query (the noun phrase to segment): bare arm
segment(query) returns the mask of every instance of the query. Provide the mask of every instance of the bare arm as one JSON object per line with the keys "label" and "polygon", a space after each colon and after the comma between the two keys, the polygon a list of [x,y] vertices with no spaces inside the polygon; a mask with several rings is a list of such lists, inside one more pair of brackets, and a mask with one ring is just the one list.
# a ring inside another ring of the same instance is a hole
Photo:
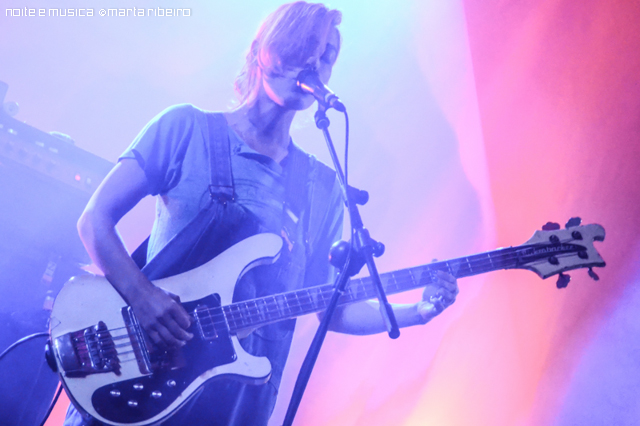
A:
{"label": "bare arm", "polygon": [[184,330],[190,325],[189,316],[180,304],[162,290],[151,283],[142,273],[129,255],[116,229],[117,222],[143,198],[149,194],[149,185],[143,170],[134,159],[122,159],[114,168],[100,185],[88,203],[78,222],[79,234],[91,258],[102,271],[113,286],[132,307],[139,321],[154,343],[162,347],[182,345],[193,336]]}
{"label": "bare arm", "polygon": [[[458,292],[456,279],[449,274],[440,271],[435,282],[427,286],[423,293],[422,300],[416,304],[392,304],[393,309],[400,328],[427,323],[454,302]],[[337,309],[330,325],[330,330],[342,333],[362,335],[374,334],[386,331],[379,309],[378,301],[368,301],[345,306]]]}

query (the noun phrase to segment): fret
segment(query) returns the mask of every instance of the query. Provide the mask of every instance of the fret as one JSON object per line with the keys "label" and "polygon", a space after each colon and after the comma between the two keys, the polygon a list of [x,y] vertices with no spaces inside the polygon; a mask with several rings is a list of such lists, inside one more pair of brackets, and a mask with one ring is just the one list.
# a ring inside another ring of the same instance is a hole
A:
{"label": "fret", "polygon": [[213,318],[211,314],[212,309],[206,309],[206,311],[209,323],[207,326],[212,328],[213,330],[213,335],[217,337],[217,333],[215,328],[215,324]]}
{"label": "fret", "polygon": [[349,285],[353,290],[353,296],[354,296],[353,300],[360,300],[362,296],[360,295],[361,291],[362,283],[362,279],[356,279],[351,281]]}
{"label": "fret", "polygon": [[324,291],[326,287],[327,286],[322,286],[317,288],[317,292],[316,295],[318,302],[318,307],[322,309],[324,309],[327,305],[326,301],[325,300]]}
{"label": "fret", "polygon": [[313,312],[313,308],[314,306],[312,297],[307,288],[306,289],[300,290],[301,294],[305,297],[304,307],[303,308],[303,312],[306,313]]}
{"label": "fret", "polygon": [[316,303],[315,297],[311,294],[311,289],[307,288],[306,291],[308,297],[309,297],[312,308],[316,309],[318,307]]}
{"label": "fret", "polygon": [[250,318],[252,318],[253,322],[260,322],[260,310],[257,304],[256,300],[249,300],[251,301],[247,301],[247,306],[249,307],[250,311]]}
{"label": "fret", "polygon": [[292,310],[291,305],[289,301],[289,295],[290,294],[287,293],[283,294],[284,302],[288,311],[288,316],[290,317],[294,317],[295,315],[294,311]]}
{"label": "fret", "polygon": [[[242,320],[243,318],[241,314],[240,308],[238,305],[230,305],[229,308],[231,309],[229,309],[235,329],[239,329],[242,328]],[[239,319],[236,313],[238,313],[240,313]],[[235,307],[236,312],[235,314],[233,311]]]}
{"label": "fret", "polygon": [[[251,301],[246,302],[246,304],[249,310],[249,314],[250,318],[254,318],[254,322],[256,317],[256,315],[259,319],[260,313],[260,312],[257,304],[255,300],[251,300]],[[249,303],[254,302],[251,304]]]}
{"label": "fret", "polygon": [[219,308],[223,319],[224,325],[226,330],[230,330],[231,329],[226,313],[225,309],[222,307]]}
{"label": "fret", "polygon": [[413,273],[413,268],[409,268],[408,271],[410,278],[412,282],[412,286],[418,287],[418,282]]}
{"label": "fret", "polygon": [[227,306],[222,310],[229,313],[226,316],[227,322],[229,326],[234,328],[235,329],[237,328],[235,319],[233,316],[233,305],[229,305],[231,306]]}
{"label": "fret", "polygon": [[326,285],[322,287],[322,293],[323,307],[329,306],[328,305],[332,292],[333,286],[331,285]]}
{"label": "fret", "polygon": [[295,298],[295,302],[298,308],[298,312],[301,312],[300,308],[301,306],[297,291],[296,290],[293,294]]}
{"label": "fret", "polygon": [[397,280],[395,276],[394,272],[392,272],[388,274],[383,274],[389,277],[388,283],[388,287],[391,289],[392,288],[397,291],[399,288]]}
{"label": "fret", "polygon": [[237,305],[236,309],[239,319],[238,317],[237,321],[240,327],[238,328],[242,328],[246,325],[245,322],[249,313],[249,311],[248,307],[246,303],[241,304],[243,305]]}
{"label": "fret", "polygon": [[272,296],[274,307],[275,305],[276,311],[276,316],[282,318],[286,317],[285,316],[278,301],[277,296],[279,295],[274,295]]}
{"label": "fret", "polygon": [[358,294],[357,283],[358,279],[351,279],[346,288],[348,292],[348,296],[350,300],[358,300]]}
{"label": "fret", "polygon": [[367,291],[367,287],[365,285],[365,281],[364,279],[360,279],[359,281],[362,288],[363,298],[366,298],[368,295]]}
{"label": "fret", "polygon": [[269,309],[266,298],[263,298],[256,301],[261,302],[261,306],[259,306],[259,310],[261,313],[261,315],[264,319],[267,322],[272,319],[270,316]]}
{"label": "fret", "polygon": [[354,287],[350,284],[354,282],[352,280],[347,286],[345,289],[345,292],[343,296],[341,296],[351,301],[356,300],[357,300],[357,296],[354,291]]}
{"label": "fret", "polygon": [[394,271],[393,274],[395,280],[397,284],[397,290],[401,291],[408,288],[412,288],[414,284],[414,280],[410,270],[401,270],[397,271]]}
{"label": "fret", "polygon": [[432,282],[433,282],[434,267],[437,267],[436,263],[431,265],[425,266],[425,267],[421,269],[419,277],[418,284],[421,288],[427,285]]}
{"label": "fret", "polygon": [[267,315],[270,321],[277,320],[281,318],[280,312],[279,311],[278,306],[275,300],[275,296],[271,296],[264,299],[265,309]]}

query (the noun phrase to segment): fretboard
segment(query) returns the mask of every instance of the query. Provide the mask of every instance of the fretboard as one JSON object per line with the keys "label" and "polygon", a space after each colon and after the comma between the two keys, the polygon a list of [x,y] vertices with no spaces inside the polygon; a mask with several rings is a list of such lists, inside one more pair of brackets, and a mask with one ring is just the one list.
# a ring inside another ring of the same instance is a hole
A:
{"label": "fretboard", "polygon": [[[445,271],[458,278],[476,275],[496,270],[516,268],[530,258],[535,246],[521,246],[505,248],[470,256],[453,259],[381,274],[381,282],[387,294],[393,294],[423,287],[433,282],[437,271]],[[321,311],[327,307],[333,291],[333,283],[235,303],[223,307],[224,314],[232,334],[239,330],[259,327],[266,324]],[[338,302],[342,305],[377,298],[377,293],[370,277],[352,279]]]}

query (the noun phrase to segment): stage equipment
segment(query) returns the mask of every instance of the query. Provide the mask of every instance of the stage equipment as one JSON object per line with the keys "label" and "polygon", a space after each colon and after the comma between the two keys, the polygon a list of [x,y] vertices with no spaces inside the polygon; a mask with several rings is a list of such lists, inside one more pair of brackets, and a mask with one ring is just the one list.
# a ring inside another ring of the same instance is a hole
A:
{"label": "stage equipment", "polygon": [[[9,85],[0,81],[0,155],[0,325],[4,331],[0,335],[0,352],[27,335],[47,331],[49,314],[53,301],[63,284],[72,276],[82,274],[81,265],[90,261],[78,236],[76,222],[94,190],[114,164],[74,146],[70,138],[58,133],[54,135],[39,130],[12,117],[17,113],[17,103],[3,101]],[[33,339],[11,350],[0,362],[0,422],[6,426],[39,424],[52,399],[58,380],[46,367],[43,353],[44,339]]]}

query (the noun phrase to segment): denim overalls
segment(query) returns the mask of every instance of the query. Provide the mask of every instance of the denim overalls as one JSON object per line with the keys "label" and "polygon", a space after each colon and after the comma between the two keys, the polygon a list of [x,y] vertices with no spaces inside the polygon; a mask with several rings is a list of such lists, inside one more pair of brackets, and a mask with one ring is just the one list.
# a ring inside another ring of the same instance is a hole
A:
{"label": "denim overalls", "polygon": [[[209,189],[211,196],[210,202],[145,265],[146,245],[139,247],[132,255],[147,277],[152,280],[174,275],[194,268],[205,263],[232,245],[256,233],[271,232],[283,236],[285,241],[280,256],[274,265],[255,267],[244,277],[234,291],[234,302],[302,288],[310,254],[310,232],[318,232],[329,208],[327,201],[335,197],[335,176],[323,164],[315,175],[316,183],[310,180],[311,157],[292,144],[284,166],[285,199],[274,193],[268,179],[255,188],[255,196],[281,206],[280,220],[271,220],[267,225],[235,200],[227,125],[223,114],[206,113],[210,139],[209,159],[211,178]],[[239,342],[252,355],[268,357],[272,365],[272,378],[264,385],[249,385],[230,379],[211,380],[200,394],[194,397],[163,425],[266,425],[275,404],[280,380],[292,339],[295,320],[289,320],[261,327]],[[99,424],[94,420],[79,422],[80,416],[70,410],[65,425],[90,425]]]}

